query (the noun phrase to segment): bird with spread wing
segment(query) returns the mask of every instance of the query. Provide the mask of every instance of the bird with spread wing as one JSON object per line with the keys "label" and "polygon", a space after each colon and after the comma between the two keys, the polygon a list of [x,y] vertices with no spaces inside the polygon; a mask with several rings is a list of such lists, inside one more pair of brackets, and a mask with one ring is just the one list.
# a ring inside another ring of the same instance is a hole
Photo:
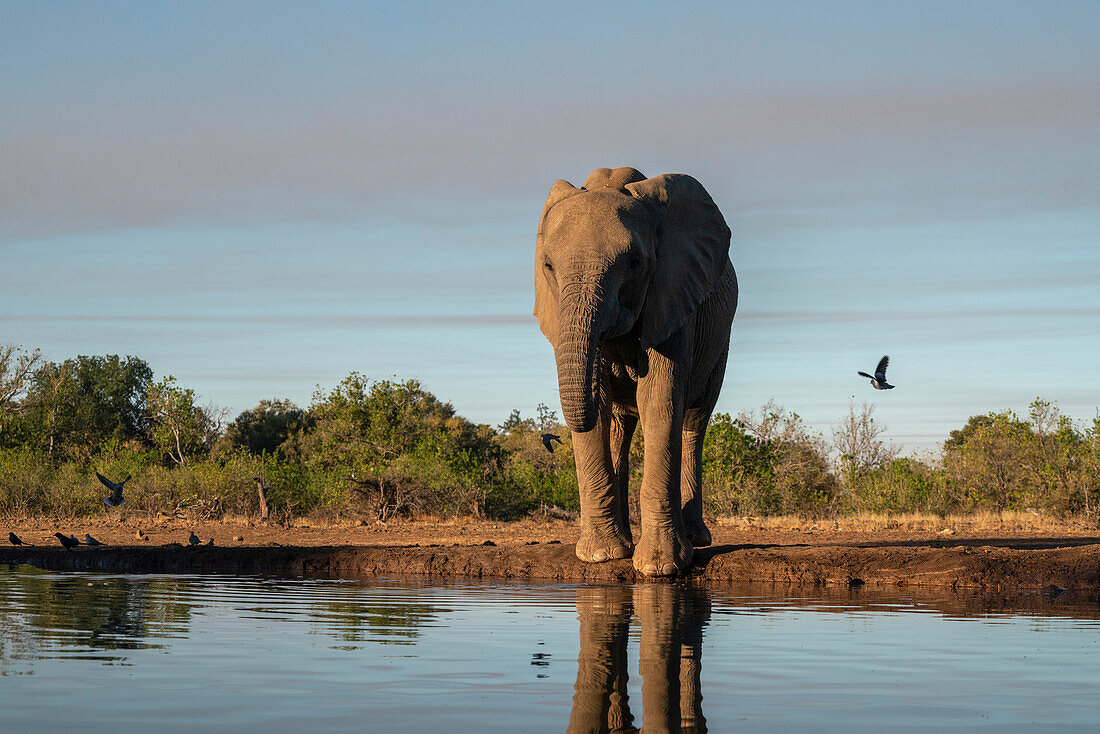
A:
{"label": "bird with spread wing", "polygon": [[115,507],[120,505],[125,501],[122,495],[124,485],[132,478],[128,473],[127,477],[120,482],[114,482],[108,479],[96,471],[96,475],[103,485],[110,489],[112,493],[109,497],[103,499],[103,502],[110,507]]}
{"label": "bird with spread wing", "polygon": [[872,387],[879,390],[888,390],[895,387],[886,382],[886,372],[889,362],[889,355],[884,355],[876,366],[874,375],[868,374],[860,370],[858,374],[871,380]]}

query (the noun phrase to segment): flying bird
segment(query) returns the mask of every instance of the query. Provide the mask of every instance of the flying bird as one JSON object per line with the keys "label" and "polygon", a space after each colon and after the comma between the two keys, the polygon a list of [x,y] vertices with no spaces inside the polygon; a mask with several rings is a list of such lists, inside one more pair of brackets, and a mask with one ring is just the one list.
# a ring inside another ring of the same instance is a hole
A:
{"label": "flying bird", "polygon": [[9,532],[9,542],[13,545],[19,546],[24,545],[23,541],[13,532]]}
{"label": "flying bird", "polygon": [[89,546],[101,546],[104,544],[99,541],[89,534],[86,533],[84,543]]}
{"label": "flying bird", "polygon": [[72,536],[67,536],[59,532],[54,534],[62,546],[68,550],[70,550],[80,545],[79,540]]}
{"label": "flying bird", "polygon": [[122,496],[123,487],[132,477],[128,474],[126,478],[120,482],[116,483],[108,479],[98,472],[96,472],[97,478],[113,493],[108,497],[103,499],[103,502],[110,507],[115,507],[122,504],[125,500]]}
{"label": "flying bird", "polygon": [[875,370],[875,374],[871,375],[861,371],[858,374],[871,380],[872,387],[879,390],[886,390],[895,388],[886,382],[886,370],[889,363],[889,359],[888,355],[884,355],[879,362]]}
{"label": "flying bird", "polygon": [[192,531],[190,534],[188,541],[189,545],[194,546],[201,544],[201,539]]}
{"label": "flying bird", "polygon": [[560,444],[562,443],[559,435],[548,433],[543,433],[541,436],[543,445],[549,452],[553,453],[554,449],[553,442],[556,441]]}

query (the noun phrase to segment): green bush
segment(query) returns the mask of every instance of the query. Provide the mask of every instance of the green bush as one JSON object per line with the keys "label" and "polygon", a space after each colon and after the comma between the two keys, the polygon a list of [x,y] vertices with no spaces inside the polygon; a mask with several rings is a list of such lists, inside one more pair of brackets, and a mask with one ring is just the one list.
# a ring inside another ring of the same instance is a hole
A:
{"label": "green bush", "polygon": [[[353,372],[329,392],[318,390],[307,410],[282,400],[262,401],[219,433],[220,411],[196,407],[197,395],[168,377],[154,383],[148,364],[134,357],[79,357],[56,364],[26,357],[1,376],[12,385],[0,412],[0,516],[52,515],[65,518],[108,513],[175,513],[212,518],[260,513],[257,479],[266,483],[268,507],[276,520],[308,515],[327,518],[473,515],[515,520],[549,506],[580,509],[570,430],[544,405],[532,419],[513,412],[497,429],[469,421],[414,380],[373,381]],[[1036,398],[1024,419],[1006,410],[972,417],[946,439],[940,456],[931,459],[899,458],[897,449],[882,440],[886,427],[873,418],[873,405],[851,406],[832,432],[832,443],[807,429],[799,416],[770,402],[757,412],[713,415],[703,448],[704,510],[711,515],[797,514],[810,517],[857,512],[949,512],[1029,509],[1096,517],[1100,487],[1100,417],[1084,429],[1060,413],[1056,405]],[[96,470],[115,481],[131,475],[122,510],[108,510],[101,501],[107,491],[95,478]],[[638,430],[631,446],[631,512],[636,517],[645,437]],[[542,444],[542,433],[558,434],[562,442],[552,454]]]}
{"label": "green bush", "polygon": [[47,489],[52,481],[52,466],[46,457],[40,452],[28,447],[0,449],[0,514],[6,517],[20,518],[38,514],[47,514]]}
{"label": "green bush", "polygon": [[935,467],[912,458],[894,458],[882,467],[863,473],[849,492],[845,509],[851,511],[881,513],[924,512],[943,515],[959,510],[957,502],[947,491],[943,473]]}
{"label": "green bush", "polygon": [[735,419],[728,414],[713,415],[704,444],[703,467],[704,506],[713,515],[754,515],[797,514],[816,516],[834,511],[837,492],[837,482],[829,467],[820,439],[807,431],[798,415],[769,403],[759,418],[748,413]]}

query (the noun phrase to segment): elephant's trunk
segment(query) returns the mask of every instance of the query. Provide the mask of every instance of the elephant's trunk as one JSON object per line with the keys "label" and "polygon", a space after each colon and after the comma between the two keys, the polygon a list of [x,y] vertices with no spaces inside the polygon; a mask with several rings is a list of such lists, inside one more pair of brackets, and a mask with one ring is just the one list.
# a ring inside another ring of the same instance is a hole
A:
{"label": "elephant's trunk", "polygon": [[600,342],[602,333],[594,307],[582,305],[589,298],[575,298],[562,301],[559,316],[559,337],[555,352],[559,382],[559,389],[564,420],[573,432],[588,432],[596,426],[600,402],[600,383],[602,375],[602,364]]}

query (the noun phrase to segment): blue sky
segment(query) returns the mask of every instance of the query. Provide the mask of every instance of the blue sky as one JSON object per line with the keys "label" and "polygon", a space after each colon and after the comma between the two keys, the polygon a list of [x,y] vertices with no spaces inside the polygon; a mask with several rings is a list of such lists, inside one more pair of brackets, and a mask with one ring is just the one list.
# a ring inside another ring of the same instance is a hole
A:
{"label": "blue sky", "polygon": [[[647,173],[690,172],[709,189],[735,232],[731,254],[741,280],[741,301],[720,409],[736,413],[772,398],[826,433],[853,397],[872,400],[890,438],[909,452],[933,447],[970,415],[1008,407],[1022,412],[1036,395],[1052,399],[1076,419],[1091,419],[1100,405],[1100,10],[1096,3],[180,3],[0,3],[0,341],[41,348],[49,358],[114,353],[138,355],[234,414],[265,398],[287,397],[305,406],[315,387],[330,388],[352,369],[374,378],[415,377],[471,419],[492,423],[558,400],[552,353],[530,315],[533,240],[543,200],[555,178],[580,183],[594,167],[632,165]],[[892,356],[891,393],[874,393],[858,376],[886,352]]]}

